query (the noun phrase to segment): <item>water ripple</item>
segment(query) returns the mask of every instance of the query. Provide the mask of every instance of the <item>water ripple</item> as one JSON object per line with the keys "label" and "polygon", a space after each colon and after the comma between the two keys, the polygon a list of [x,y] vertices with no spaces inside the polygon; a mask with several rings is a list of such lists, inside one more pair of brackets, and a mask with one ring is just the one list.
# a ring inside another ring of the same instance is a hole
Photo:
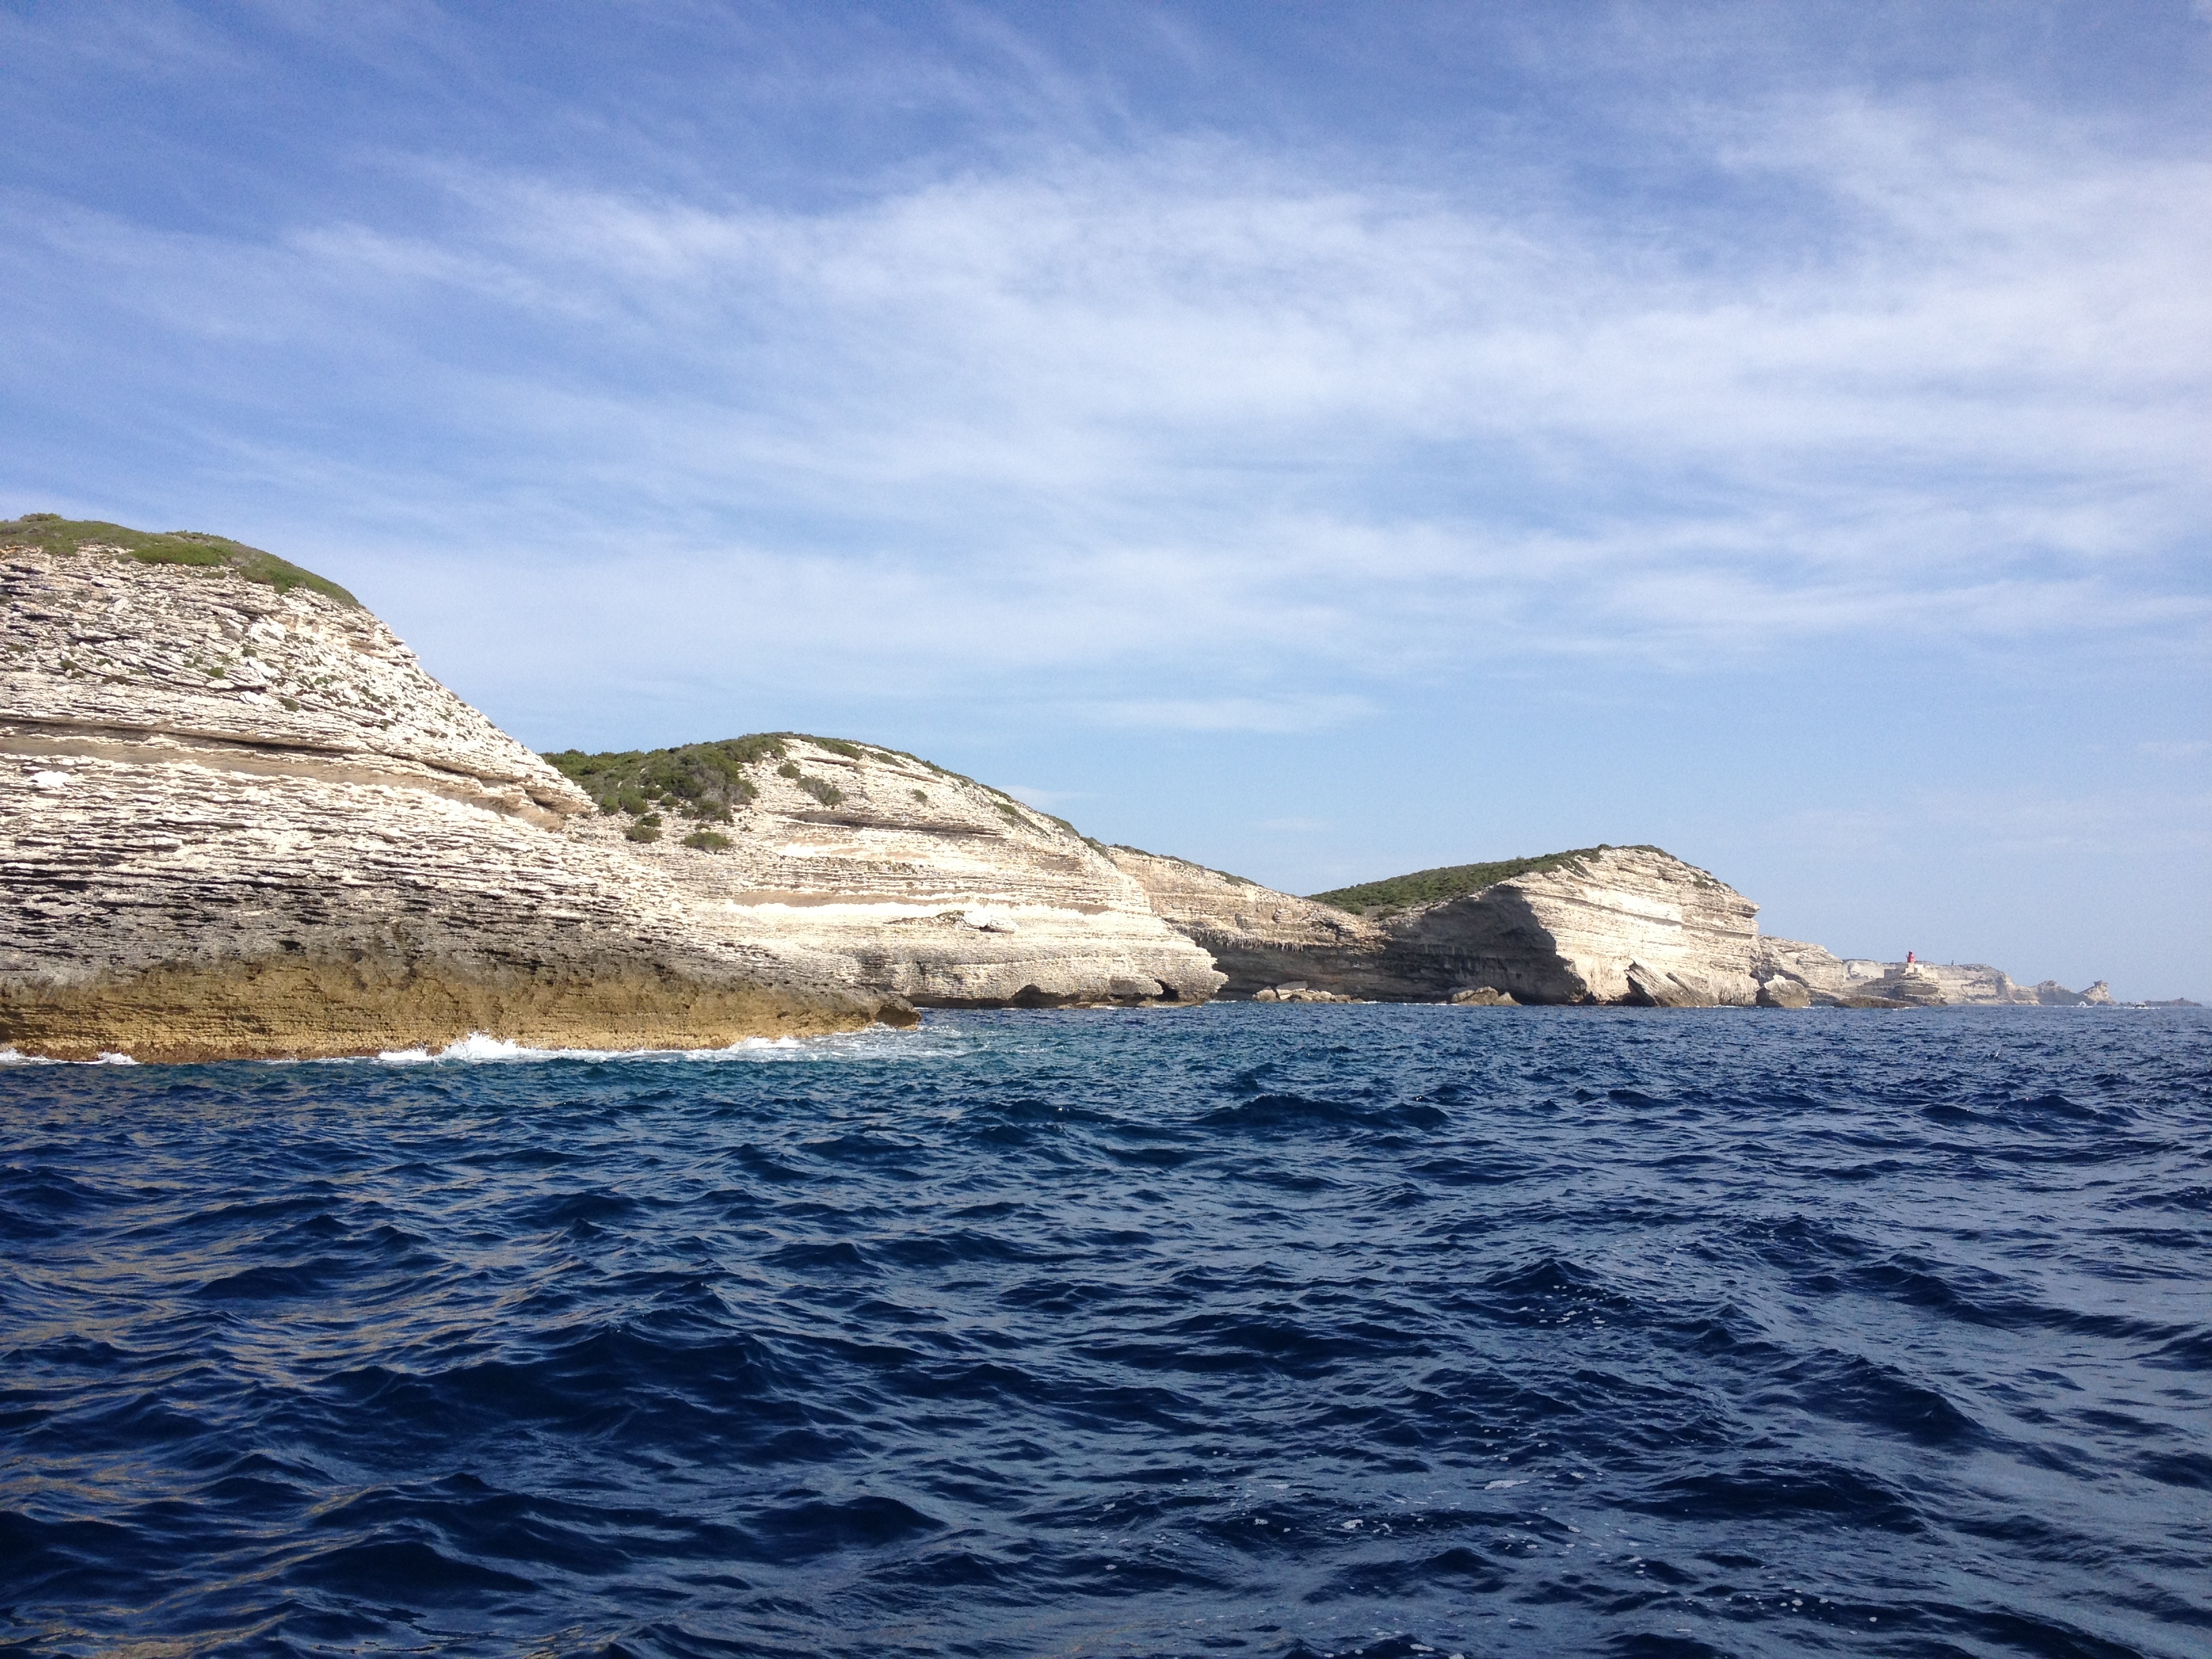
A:
{"label": "water ripple", "polygon": [[932,1015],[920,1030],[630,1058],[470,1045],[365,1063],[181,1068],[10,1066],[0,1074],[0,1651],[47,1654],[1144,1655],[2202,1655],[2212,1639],[2212,1020],[2186,1012],[1956,1011],[1897,1016],[1244,1006],[1173,1012]]}

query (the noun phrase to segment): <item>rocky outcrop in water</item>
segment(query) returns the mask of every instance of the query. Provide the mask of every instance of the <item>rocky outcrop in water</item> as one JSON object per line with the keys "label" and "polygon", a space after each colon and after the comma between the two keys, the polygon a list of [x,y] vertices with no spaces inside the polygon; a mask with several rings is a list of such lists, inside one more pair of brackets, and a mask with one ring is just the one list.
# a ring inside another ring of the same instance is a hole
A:
{"label": "rocky outcrop in water", "polygon": [[1887,962],[1838,957],[1820,945],[1778,937],[1761,938],[1753,970],[1760,983],[1759,1001],[1769,1006],[1921,1007],[1952,1006],[2107,1006],[2114,1001],[2102,980],[2083,992],[2075,992],[2048,980],[2033,987],[2020,985],[2003,971],[1987,964]]}
{"label": "rocky outcrop in water", "polygon": [[0,596],[7,618],[0,694],[0,1045],[68,1059],[118,1050],[143,1060],[337,1054],[449,1042],[475,1030],[532,1044],[614,1048],[721,1046],[743,1036],[843,1030],[901,1010],[833,952],[698,925],[690,897],[659,868],[617,855],[590,832],[591,803],[574,786],[428,675],[383,623],[326,584],[282,581],[232,562],[144,562],[124,542],[57,536],[50,522],[1,526]]}
{"label": "rocky outcrop in water", "polygon": [[[1749,1005],[1755,1001],[1756,906],[1713,876],[1653,848],[1603,848],[1475,870],[1510,872],[1460,893],[1401,904],[1382,902],[1357,912],[1279,892],[1179,860],[1117,847],[1114,859],[1144,885],[1158,913],[1212,954],[1229,980],[1224,994],[1249,996],[1290,981],[1360,1000],[1441,1001],[1482,989],[1536,1004],[1615,1003],[1674,1006]],[[1412,893],[1450,884],[1407,878]]]}
{"label": "rocky outcrop in water", "polygon": [[0,692],[0,1046],[67,1059],[118,1050],[143,1060],[340,1054],[447,1043],[474,1030],[536,1046],[618,1048],[718,1047],[745,1036],[812,1033],[913,1018],[908,1001],[967,1006],[1201,1001],[1220,981],[1203,954],[1153,916],[1139,887],[1065,825],[909,757],[824,740],[765,738],[714,846],[654,839],[631,814],[603,812],[594,799],[429,677],[392,633],[340,590],[267,555],[210,537],[167,537],[45,520],[0,525],[0,599],[8,618]]}
{"label": "rocky outcrop in water", "polygon": [[333,1054],[445,1044],[474,1030],[543,1047],[690,1048],[912,1018],[911,1007],[1191,1005],[1221,991],[1259,1000],[1882,1007],[2110,1002],[2106,988],[2022,987],[1986,965],[1875,963],[1756,933],[1756,906],[1710,874],[1651,847],[1601,847],[1496,865],[1457,866],[1304,899],[1177,859],[1100,845],[1007,795],[899,750],[778,733],[637,755],[535,757],[424,672],[407,647],[342,590],[267,554],[216,538],[60,523],[49,516],[0,525],[0,1045],[68,1059],[118,1050],[145,1059]]}

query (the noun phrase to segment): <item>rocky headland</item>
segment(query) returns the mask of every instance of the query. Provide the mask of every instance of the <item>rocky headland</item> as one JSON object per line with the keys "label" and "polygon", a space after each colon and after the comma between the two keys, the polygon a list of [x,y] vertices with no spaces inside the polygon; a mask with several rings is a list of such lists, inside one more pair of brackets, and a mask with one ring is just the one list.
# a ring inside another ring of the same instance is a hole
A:
{"label": "rocky headland", "polygon": [[120,1051],[142,1060],[337,1055],[445,1045],[477,1030],[533,1046],[614,1049],[720,1047],[741,1039],[912,1023],[916,1006],[1191,1006],[1217,995],[1263,1001],[1805,1007],[2100,1003],[2109,993],[2019,985],[1992,967],[1862,962],[1757,933],[1757,906],[1714,876],[1652,847],[1598,847],[1501,863],[1452,866],[1303,898],[1178,859],[1098,843],[1007,794],[914,756],[867,743],[777,732],[645,752],[536,756],[426,673],[408,648],[346,592],[276,557],[221,538],[34,516],[0,524],[0,1048],[70,1060]]}
{"label": "rocky headland", "polygon": [[1778,937],[1761,938],[1754,970],[1761,982],[1760,1002],[1770,1006],[1900,1007],[1957,1006],[2082,1006],[2115,1005],[2107,984],[2100,980],[2079,993],[2048,979],[2034,986],[2020,985],[2002,971],[1987,964],[1909,963],[1838,957],[1821,946]]}
{"label": "rocky headland", "polygon": [[908,1015],[833,951],[697,926],[693,901],[656,863],[610,854],[583,792],[427,674],[391,631],[345,593],[268,556],[212,538],[146,537],[113,526],[42,520],[1,526],[0,784],[0,1045],[61,1059],[122,1051],[142,1060],[339,1054],[447,1043],[476,1030],[532,1044],[603,1048],[722,1046],[745,1036],[817,1033]]}
{"label": "rocky headland", "polygon": [[1286,987],[1358,1000],[1618,1004],[1668,1006],[1751,1006],[1758,1000],[1756,905],[1714,877],[1656,848],[1601,847],[1503,863],[1438,869],[1304,899],[1182,860],[1126,848],[1112,848],[1115,860],[1143,884],[1159,914],[1211,953],[1229,978],[1224,994],[1253,996]]}
{"label": "rocky headland", "polygon": [[[1139,887],[1071,829],[985,787],[886,749],[781,735],[715,746],[722,799],[693,818],[664,755],[643,757],[603,803],[432,678],[386,626],[342,590],[267,554],[219,538],[40,518],[1,525],[0,787],[0,1047],[65,1059],[120,1051],[143,1060],[333,1055],[448,1043],[475,1030],[539,1047],[710,1048],[738,1040],[913,1021],[912,1006],[1203,1001],[1222,981],[1203,953],[1153,915]],[[684,827],[663,837],[660,808]]]}

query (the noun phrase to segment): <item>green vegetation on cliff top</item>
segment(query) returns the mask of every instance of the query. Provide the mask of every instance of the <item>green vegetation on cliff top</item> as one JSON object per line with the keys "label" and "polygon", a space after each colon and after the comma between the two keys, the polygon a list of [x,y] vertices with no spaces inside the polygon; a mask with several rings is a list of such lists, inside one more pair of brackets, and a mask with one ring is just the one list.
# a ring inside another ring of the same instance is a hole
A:
{"label": "green vegetation on cliff top", "polygon": [[603,812],[626,811],[637,817],[658,803],[702,822],[730,822],[732,807],[752,800],[758,793],[744,769],[757,762],[786,756],[783,739],[792,734],[755,735],[647,751],[613,751],[592,754],[573,750],[545,754],[543,757],[598,801]]}
{"label": "green vegetation on cliff top", "polygon": [[0,546],[31,545],[50,551],[73,551],[87,543],[116,546],[142,562],[229,569],[248,580],[272,586],[281,592],[301,586],[357,609],[360,601],[339,586],[267,552],[210,533],[193,532],[144,532],[106,521],[65,520],[54,514],[35,513],[0,523]]}
{"label": "green vegetation on cliff top", "polygon": [[1566,867],[1611,848],[1606,843],[1595,847],[1511,860],[1435,868],[1308,896],[1315,902],[1355,914],[1401,909],[1458,898],[1515,877]]}
{"label": "green vegetation on cliff top", "polygon": [[[997,810],[1018,827],[1034,829],[1040,817],[1079,835],[1066,821],[1023,806],[1005,793],[909,753],[878,745],[783,731],[643,751],[550,751],[541,757],[597,800],[603,812],[641,816],[655,805],[702,822],[731,823],[732,809],[757,799],[758,789],[746,773],[755,764],[771,760],[781,762],[776,771],[825,805],[841,805],[846,798],[836,783],[802,773],[786,744],[801,742],[846,758],[916,765],[949,783],[968,783],[988,794]],[[920,804],[928,804],[927,792],[911,791]]]}
{"label": "green vegetation on cliff top", "polygon": [[[611,751],[593,754],[573,750],[547,753],[542,757],[595,798],[605,812],[625,811],[637,817],[656,804],[702,822],[730,823],[732,808],[757,799],[757,787],[746,775],[747,769],[768,759],[785,762],[777,770],[824,805],[836,805],[844,799],[842,792],[825,780],[805,775],[788,757],[787,743],[803,742],[850,759],[917,759],[901,752],[788,732],[763,733],[646,751]],[[927,762],[916,762],[935,773],[943,771]]]}

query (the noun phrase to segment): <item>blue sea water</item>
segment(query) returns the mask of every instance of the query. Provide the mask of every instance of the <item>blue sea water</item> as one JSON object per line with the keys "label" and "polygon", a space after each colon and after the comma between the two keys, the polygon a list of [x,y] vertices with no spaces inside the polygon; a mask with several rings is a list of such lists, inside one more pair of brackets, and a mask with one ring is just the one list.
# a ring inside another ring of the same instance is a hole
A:
{"label": "blue sea water", "polygon": [[1703,1012],[1243,1006],[1152,1012],[933,1014],[921,1028],[700,1057],[441,1060],[432,1063],[0,1068],[0,1653],[812,1655],[2203,1655],[2212,1652],[2212,1019],[2185,1011]]}

